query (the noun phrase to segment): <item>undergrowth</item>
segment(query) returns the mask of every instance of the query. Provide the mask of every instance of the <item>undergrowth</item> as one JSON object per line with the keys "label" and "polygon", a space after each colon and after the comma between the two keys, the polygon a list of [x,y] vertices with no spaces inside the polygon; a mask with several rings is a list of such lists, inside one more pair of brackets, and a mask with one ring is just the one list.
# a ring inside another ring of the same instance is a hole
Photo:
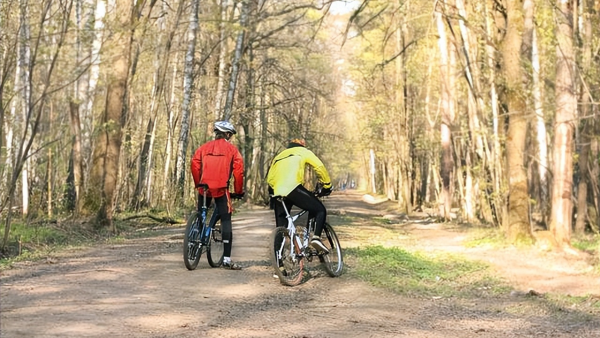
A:
{"label": "undergrowth", "polygon": [[441,254],[432,255],[418,252],[411,252],[398,248],[387,248],[380,246],[371,246],[363,248],[354,248],[346,250],[345,254],[350,263],[349,273],[374,285],[388,289],[398,293],[413,296],[440,297],[465,296],[492,294],[505,291],[506,286],[487,272],[487,266],[482,263],[467,260],[455,255]]}
{"label": "undergrowth", "polygon": [[[61,222],[55,221],[43,220],[32,223],[13,222],[11,226],[8,243],[4,251],[0,252],[0,270],[8,269],[15,263],[23,261],[33,261],[43,259],[54,254],[59,251],[105,243],[121,243],[126,239],[152,236],[156,233],[144,230],[160,228],[166,225],[144,216],[132,218],[131,214],[123,213],[115,220],[116,234],[106,230],[96,228],[91,221],[83,219],[71,220]],[[0,230],[0,239],[4,239],[4,226]],[[182,217],[180,222],[184,222]]]}

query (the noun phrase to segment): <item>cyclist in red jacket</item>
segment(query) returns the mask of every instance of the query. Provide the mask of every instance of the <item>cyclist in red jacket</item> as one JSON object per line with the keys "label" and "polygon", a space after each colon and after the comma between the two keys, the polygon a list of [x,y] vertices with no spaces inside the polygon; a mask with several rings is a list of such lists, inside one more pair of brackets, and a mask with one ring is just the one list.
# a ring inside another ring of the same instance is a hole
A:
{"label": "cyclist in red jacket", "polygon": [[[214,198],[220,216],[224,249],[223,267],[232,270],[241,270],[241,266],[231,261],[232,237],[232,229],[231,216],[233,211],[232,198],[244,198],[244,166],[243,159],[239,151],[229,140],[236,132],[234,127],[229,121],[219,121],[214,124],[215,139],[204,144],[197,149],[191,161],[191,172],[199,194],[203,194],[203,188],[198,187],[200,183],[208,184],[207,205],[210,205],[211,198]],[[234,194],[230,194],[229,187],[231,176],[234,180]]]}

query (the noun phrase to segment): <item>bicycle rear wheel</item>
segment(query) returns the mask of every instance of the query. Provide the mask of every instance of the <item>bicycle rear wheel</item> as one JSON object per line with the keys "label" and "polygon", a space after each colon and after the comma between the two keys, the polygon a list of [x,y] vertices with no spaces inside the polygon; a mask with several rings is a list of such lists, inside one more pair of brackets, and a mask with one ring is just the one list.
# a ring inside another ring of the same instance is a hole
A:
{"label": "bicycle rear wheel", "polygon": [[337,277],[342,274],[343,266],[343,260],[341,248],[338,237],[332,227],[327,223],[325,224],[321,238],[323,244],[329,249],[329,253],[319,256],[320,261],[323,263],[324,267],[330,277]]}
{"label": "bicycle rear wheel", "polygon": [[224,251],[224,245],[222,237],[221,223],[218,215],[214,214],[214,208],[210,208],[207,218],[211,220],[210,224],[214,224],[208,244],[207,251],[207,259],[210,266],[214,268],[221,266],[223,261]]}
{"label": "bicycle rear wheel", "polygon": [[291,253],[292,245],[291,247],[292,239],[290,236],[288,229],[283,227],[277,227],[272,231],[270,245],[270,256],[272,265],[282,285],[293,286],[297,285],[301,282],[303,275],[304,260],[302,256],[296,255],[292,257]]}
{"label": "bicycle rear wheel", "polygon": [[201,218],[198,212],[194,212],[188,219],[184,235],[183,246],[183,257],[185,265],[188,270],[194,270],[197,266],[199,262],[202,252],[202,246],[200,240],[200,234],[202,225]]}

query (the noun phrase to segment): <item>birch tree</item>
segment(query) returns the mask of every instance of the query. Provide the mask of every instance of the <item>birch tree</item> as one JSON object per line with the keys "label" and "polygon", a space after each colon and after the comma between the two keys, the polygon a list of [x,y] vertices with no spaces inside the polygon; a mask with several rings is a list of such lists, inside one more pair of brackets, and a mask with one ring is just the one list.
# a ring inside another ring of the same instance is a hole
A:
{"label": "birch tree", "polygon": [[[31,95],[31,87],[32,85],[30,76],[31,74],[31,48],[30,44],[31,38],[28,9],[28,0],[20,0],[21,17],[20,38],[18,63],[19,62],[21,88],[20,93],[22,118],[20,120],[22,123],[23,136],[22,141],[32,138],[31,131],[29,128],[30,119],[29,118],[32,108]],[[21,171],[21,180],[22,184],[21,188],[22,196],[22,214],[27,216],[29,204],[29,156],[28,151],[18,154],[23,156],[23,165]]]}
{"label": "birch tree", "polygon": [[232,69],[230,75],[229,84],[224,109],[223,120],[230,120],[232,113],[234,96],[236,88],[239,71],[243,50],[247,24],[248,20],[248,16],[249,0],[242,0],[241,5],[239,22],[240,20],[240,29],[238,33],[232,63]]}
{"label": "birch tree", "polygon": [[196,47],[196,43],[198,27],[198,20],[199,0],[193,0],[191,6],[190,18],[187,36],[187,41],[188,45],[185,57],[183,88],[183,97],[181,119],[181,125],[178,142],[178,146],[176,166],[176,184],[179,198],[183,198],[184,194],[185,178],[185,172],[189,169],[185,166],[189,140],[188,136],[190,131],[190,127],[189,123],[190,117],[191,102],[194,88],[194,64]]}
{"label": "birch tree", "polygon": [[[17,76],[26,93],[23,97],[27,98],[22,105],[23,112],[22,129],[15,149],[12,175],[8,188],[7,200],[2,201],[0,210],[6,208],[7,212],[2,249],[4,251],[8,242],[11,226],[12,216],[15,199],[17,184],[19,177],[26,168],[27,162],[39,130],[42,116],[49,93],[55,68],[65,41],[69,23],[67,19],[70,15],[73,1],[59,3],[57,14],[57,21],[55,45],[45,52],[48,56],[40,80],[39,86],[35,87],[36,91],[34,92],[32,71],[36,65],[37,54],[27,54],[31,52],[29,42],[19,48],[19,58],[25,53],[27,61],[18,61],[22,67],[27,67],[27,77]],[[52,1],[39,3],[39,19],[37,29],[39,35],[48,23],[48,18],[56,13],[51,12],[52,6]],[[29,26],[28,5],[27,0],[21,0],[20,5],[21,12],[20,23]],[[36,53],[40,52],[40,45],[41,39],[35,39],[34,49]],[[29,191],[22,191],[22,195],[27,195]],[[27,26],[26,31],[27,37],[30,32]],[[21,184],[28,187],[28,181]],[[24,199],[24,207],[29,202]],[[22,175],[22,179],[27,178]]]}
{"label": "birch tree", "polygon": [[225,75],[226,57],[228,50],[228,46],[227,35],[225,27],[227,22],[227,18],[228,0],[221,0],[221,6],[220,16],[221,20],[219,25],[220,33],[219,53],[218,68],[218,75],[216,91],[215,98],[214,119],[217,120],[220,118],[221,114],[222,104],[223,90],[225,79]]}

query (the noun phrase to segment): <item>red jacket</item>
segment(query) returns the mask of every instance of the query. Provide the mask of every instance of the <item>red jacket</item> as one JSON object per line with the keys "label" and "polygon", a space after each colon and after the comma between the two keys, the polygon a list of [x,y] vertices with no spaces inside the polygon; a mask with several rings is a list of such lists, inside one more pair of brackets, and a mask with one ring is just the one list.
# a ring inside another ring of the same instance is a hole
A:
{"label": "red jacket", "polygon": [[191,161],[191,172],[196,186],[200,183],[208,184],[209,188],[209,196],[214,197],[220,197],[228,191],[231,175],[234,179],[234,191],[237,195],[243,193],[244,179],[244,165],[242,156],[237,148],[225,139],[218,139],[208,142],[198,148],[195,153]]}

